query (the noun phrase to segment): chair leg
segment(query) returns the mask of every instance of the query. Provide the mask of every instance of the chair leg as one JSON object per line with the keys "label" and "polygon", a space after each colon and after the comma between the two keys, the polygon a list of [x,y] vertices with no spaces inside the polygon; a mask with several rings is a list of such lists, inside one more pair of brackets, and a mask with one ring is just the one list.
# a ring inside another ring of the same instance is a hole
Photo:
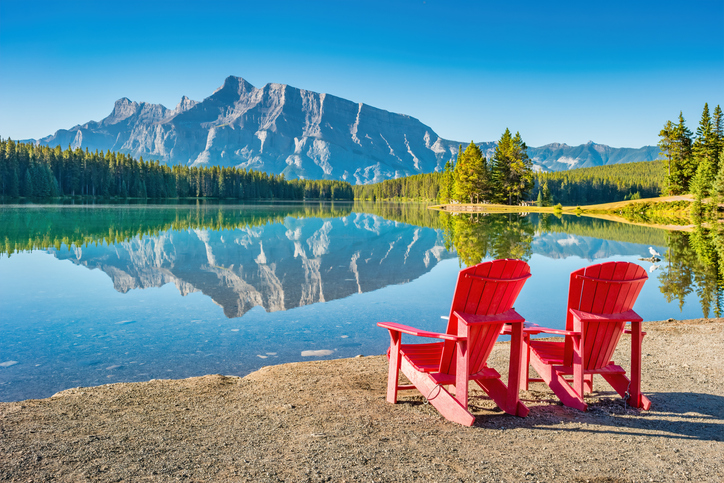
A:
{"label": "chair leg", "polygon": [[641,394],[641,367],[642,345],[643,335],[641,331],[641,321],[631,322],[631,331],[632,335],[631,346],[631,387],[628,393],[631,395],[629,404],[648,410],[651,405],[650,400]]}
{"label": "chair leg", "polygon": [[560,374],[550,365],[544,364],[535,354],[531,354],[531,364],[535,370],[549,387],[556,395],[564,405],[583,411],[587,410],[587,404],[584,402],[582,394],[578,394],[564,378],[561,374]]}
{"label": "chair leg", "polygon": [[521,373],[520,380],[521,390],[528,390],[529,388],[530,377],[529,373],[530,365],[530,334],[524,334],[524,341],[523,356],[524,358],[521,365]]}
{"label": "chair leg", "polygon": [[476,418],[454,397],[441,385],[434,382],[429,374],[422,373],[416,370],[412,366],[406,359],[402,359],[401,364],[401,370],[433,407],[437,409],[443,417],[450,421],[458,423],[467,426],[472,426]]}
{"label": "chair leg", "polygon": [[509,414],[521,417],[526,417],[529,412],[529,408],[515,397],[513,401],[510,401],[509,392],[509,387],[504,384],[499,378],[492,378],[490,379],[481,379],[475,381],[502,410]]}
{"label": "chair leg", "polygon": [[636,394],[632,391],[633,383],[629,378],[622,374],[603,374],[604,379],[612,386],[621,397],[626,397],[626,392],[629,391],[629,397],[627,402],[630,406],[647,410],[651,408],[651,401],[640,393]]}
{"label": "chair leg", "polygon": [[390,403],[395,404],[397,401],[398,383],[401,359],[400,353],[401,333],[390,331],[391,343],[389,354],[388,381],[387,394],[386,400]]}

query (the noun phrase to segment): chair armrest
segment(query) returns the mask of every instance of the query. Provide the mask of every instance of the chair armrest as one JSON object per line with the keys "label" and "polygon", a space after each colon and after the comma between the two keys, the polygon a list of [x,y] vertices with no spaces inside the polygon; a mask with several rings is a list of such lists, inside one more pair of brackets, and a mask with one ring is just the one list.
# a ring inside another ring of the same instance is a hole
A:
{"label": "chair armrest", "polygon": [[464,324],[469,325],[498,324],[499,323],[520,323],[526,320],[513,309],[511,309],[503,313],[496,315],[476,315],[458,312],[457,310],[452,313]]}
{"label": "chair armrest", "polygon": [[[629,329],[625,329],[624,332],[624,334],[632,334],[633,332],[633,331]],[[641,334],[642,337],[646,335],[647,333],[642,331]]]}
{"label": "chair armrest", "polygon": [[571,308],[569,310],[573,316],[584,322],[640,322],[644,320],[634,311],[630,310],[625,312],[610,314],[596,314],[585,312]]}
{"label": "chair armrest", "polygon": [[463,340],[466,338],[455,336],[455,335],[439,333],[427,331],[404,325],[391,322],[378,322],[378,326],[389,330],[421,337],[434,338],[453,341]]}

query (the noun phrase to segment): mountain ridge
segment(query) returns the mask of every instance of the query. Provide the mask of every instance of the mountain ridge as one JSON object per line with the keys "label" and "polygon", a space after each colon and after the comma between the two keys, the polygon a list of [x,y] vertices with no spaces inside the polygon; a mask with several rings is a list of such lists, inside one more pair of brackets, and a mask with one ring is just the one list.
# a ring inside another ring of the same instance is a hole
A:
{"label": "mountain ridge", "polygon": [[[447,161],[456,158],[458,146],[469,144],[440,138],[433,129],[412,116],[395,113],[328,94],[271,82],[258,89],[241,77],[228,76],[220,87],[202,101],[194,101],[184,95],[173,110],[159,104],[132,101],[124,96],[116,101],[110,115],[100,121],[90,121],[36,140],[25,140],[38,144],[106,151],[117,151],[173,165],[203,166],[220,165],[259,170],[292,178],[345,180],[357,185],[441,170]],[[573,147],[559,142],[527,149],[535,168],[548,171],[657,159],[659,147],[615,148],[591,142]],[[492,157],[496,142],[476,142],[487,157]]]}

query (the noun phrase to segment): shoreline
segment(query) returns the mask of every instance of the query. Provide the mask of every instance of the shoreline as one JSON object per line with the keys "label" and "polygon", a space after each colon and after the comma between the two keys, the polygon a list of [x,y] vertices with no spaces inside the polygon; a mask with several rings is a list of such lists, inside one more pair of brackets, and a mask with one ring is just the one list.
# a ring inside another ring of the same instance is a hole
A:
{"label": "shoreline", "polygon": [[660,224],[631,221],[620,215],[621,208],[633,204],[671,202],[680,201],[694,202],[692,194],[632,200],[591,205],[575,206],[564,206],[558,211],[552,206],[545,207],[491,204],[481,203],[474,204],[464,203],[452,203],[429,205],[428,209],[454,214],[477,213],[495,214],[518,213],[522,215],[532,213],[545,213],[557,215],[572,215],[600,219],[625,224],[661,229],[669,231],[680,231],[693,232],[696,225],[693,222],[689,224]]}
{"label": "shoreline", "polygon": [[[475,426],[467,428],[444,420],[416,391],[405,392],[395,406],[384,401],[388,362],[383,355],[267,366],[242,378],[211,375],[186,379],[111,384],[62,391],[49,398],[0,404],[0,481],[112,481],[148,479],[152,481],[366,481],[596,481],[722,481],[724,473],[724,319],[645,322],[642,390],[654,402],[651,411],[629,409],[602,379],[597,377],[587,413],[561,406],[545,385],[536,382],[520,396],[532,411],[526,419],[503,414],[489,399],[474,396],[470,406],[476,416]],[[489,362],[506,377],[508,343],[497,343]],[[613,360],[628,368],[628,339],[623,337]]]}

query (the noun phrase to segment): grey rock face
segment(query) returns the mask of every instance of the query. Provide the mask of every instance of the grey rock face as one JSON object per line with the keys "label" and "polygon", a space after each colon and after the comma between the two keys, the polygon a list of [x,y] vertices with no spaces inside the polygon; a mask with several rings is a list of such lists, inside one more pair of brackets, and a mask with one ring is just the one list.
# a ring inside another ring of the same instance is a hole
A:
{"label": "grey rock face", "polygon": [[[269,84],[257,89],[242,78],[230,76],[219,89],[199,103],[184,96],[174,110],[155,104],[133,102],[125,97],[117,101],[110,115],[100,122],[92,121],[41,139],[37,142],[44,145],[117,151],[148,159],[158,159],[164,163],[197,166],[215,165],[254,169],[276,174],[283,174],[289,179],[337,179],[359,184],[442,170],[447,161],[456,157],[459,142],[442,139],[429,127],[412,117],[383,110],[330,95],[299,89],[283,84]],[[555,170],[656,159],[659,148],[648,146],[640,149],[616,148],[590,143],[575,147],[556,143],[528,150],[537,169]],[[489,159],[494,154],[495,142],[478,143]]]}
{"label": "grey rock face", "polygon": [[457,151],[457,144],[440,138],[432,129],[411,117],[386,111],[326,94],[321,94],[280,84],[269,84],[259,89],[239,77],[228,77],[219,89],[201,102],[193,101],[184,96],[175,109],[170,110],[160,105],[132,102],[125,98],[117,101],[111,114],[100,122],[90,122],[42,139],[38,143],[103,150],[108,149],[159,160],[165,163],[195,166],[218,165],[254,169],[284,175],[288,178],[323,179],[340,179],[355,183],[377,182],[386,179],[439,170]]}

